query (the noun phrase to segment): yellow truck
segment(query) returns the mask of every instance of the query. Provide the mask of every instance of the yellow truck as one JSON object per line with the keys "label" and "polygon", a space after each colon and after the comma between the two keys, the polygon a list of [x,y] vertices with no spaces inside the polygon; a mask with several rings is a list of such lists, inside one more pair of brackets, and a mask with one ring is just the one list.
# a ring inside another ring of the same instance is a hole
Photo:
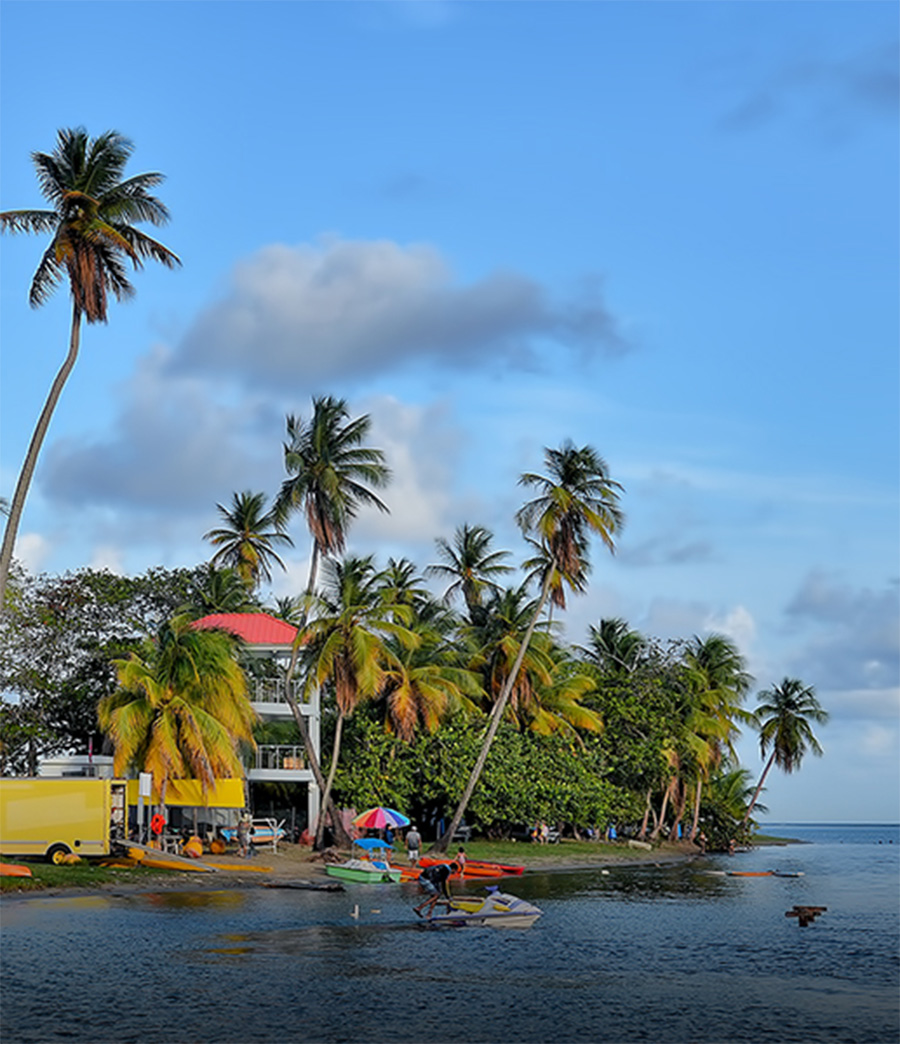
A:
{"label": "yellow truck", "polygon": [[126,784],[124,780],[85,778],[4,778],[0,779],[0,854],[7,856],[43,856],[53,863],[70,853],[86,856],[101,856],[110,854],[111,842],[124,835],[127,821]]}

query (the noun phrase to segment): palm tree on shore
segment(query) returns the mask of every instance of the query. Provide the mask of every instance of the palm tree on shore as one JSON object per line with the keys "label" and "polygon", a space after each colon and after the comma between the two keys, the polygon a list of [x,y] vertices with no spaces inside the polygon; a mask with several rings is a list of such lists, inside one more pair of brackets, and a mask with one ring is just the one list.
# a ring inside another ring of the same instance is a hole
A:
{"label": "palm tree on shore", "polygon": [[483,526],[464,524],[456,529],[452,543],[443,538],[436,539],[437,552],[442,561],[427,567],[426,571],[428,575],[443,577],[452,580],[443,597],[449,602],[456,594],[461,593],[470,613],[477,607],[482,605],[485,593],[499,590],[498,579],[512,569],[502,561],[510,555],[508,551],[496,551],[491,548],[493,534]]}
{"label": "palm tree on shore", "polygon": [[284,570],[285,564],[272,547],[277,543],[292,546],[293,542],[277,519],[275,510],[265,510],[266,494],[244,491],[233,494],[231,507],[216,504],[224,525],[204,533],[204,538],[218,548],[211,561],[213,567],[227,566],[234,569],[248,589],[255,590],[262,580],[272,581],[272,564],[277,564]]}
{"label": "palm tree on shore", "polygon": [[637,631],[631,630],[627,622],[620,618],[600,619],[599,627],[589,626],[588,646],[584,647],[576,647],[588,660],[602,670],[614,673],[633,673],[647,646],[645,638]]}
{"label": "palm tree on shore", "polygon": [[577,447],[569,440],[558,449],[545,449],[545,462],[549,474],[525,473],[520,478],[520,484],[535,489],[539,495],[524,505],[517,514],[517,520],[525,535],[536,537],[546,555],[547,563],[534,613],[522,640],[518,654],[493,710],[483,744],[447,831],[435,844],[436,850],[445,852],[460,823],[479,779],[533,634],[557,576],[574,591],[583,590],[590,569],[588,539],[591,534],[599,536],[610,551],[614,550],[614,537],[623,524],[624,518],[618,504],[621,485],[611,478],[604,459],[591,446]]}
{"label": "palm tree on shore", "polygon": [[[342,554],[345,547],[347,529],[361,506],[373,506],[386,513],[388,508],[373,491],[387,485],[391,476],[382,451],[363,445],[371,426],[370,416],[365,415],[351,420],[345,400],[327,396],[314,398],[311,419],[306,423],[299,416],[288,415],[286,421],[288,441],[283,444],[284,462],[288,477],[283,482],[275,503],[275,518],[283,525],[294,511],[303,511],[313,541],[306,592],[291,660],[286,673],[285,695],[304,743],[310,768],[322,794],[328,787],[304,717],[301,713],[293,691],[293,678],[302,644],[306,639],[304,632],[314,594],[320,558]],[[323,806],[323,815],[330,814],[339,843],[350,843],[336,810]]]}
{"label": "palm tree on shore", "polygon": [[[333,689],[338,713],[331,761],[323,795],[323,803],[327,808],[339,759],[344,721],[352,715],[360,701],[375,698],[384,687],[388,665],[396,662],[385,640],[390,637],[402,645],[412,647],[420,640],[404,625],[411,621],[412,611],[406,606],[385,599],[371,556],[326,562],[325,571],[325,591],[318,601],[314,618],[306,626],[304,651],[305,687],[307,691],[329,684]],[[320,817],[316,837],[317,846],[322,844],[325,817]]]}
{"label": "palm tree on shore", "polygon": [[774,763],[788,775],[798,769],[806,752],[822,757],[823,751],[812,730],[811,722],[825,724],[830,716],[819,704],[813,687],[805,685],[801,680],[786,677],[780,684],[759,693],[760,703],[753,714],[759,726],[761,757],[765,756],[771,746],[771,751],[741,824],[746,825],[758,800],[771,767]]}
{"label": "palm tree on shore", "polygon": [[52,237],[32,279],[28,298],[32,307],[42,306],[65,277],[68,281],[73,301],[68,353],[54,380],[34,430],[14,492],[0,552],[0,612],[4,606],[7,581],[19,523],[38,457],[56,405],[78,357],[82,318],[89,324],[107,322],[109,294],[122,301],[135,293],[127,275],[126,262],[138,270],[148,257],[170,268],[181,264],[177,256],[161,243],[134,227],[135,221],[163,225],[170,217],[164,204],[149,191],[165,180],[161,173],[149,172],[123,179],[124,169],[133,151],[133,143],[114,130],[91,139],[83,128],[59,130],[55,149],[51,153],[35,152],[32,156],[41,192],[53,208],[44,210],[11,210],[0,213],[0,230],[12,233],[49,233]]}
{"label": "palm tree on shore", "polygon": [[200,781],[205,792],[217,779],[243,776],[241,751],[255,747],[252,731],[256,719],[247,695],[246,679],[236,659],[237,641],[223,631],[194,629],[188,616],[178,616],[163,626],[156,637],[126,659],[113,660],[119,683],[116,691],[100,699],[97,718],[114,745],[114,771],[121,777],[130,769],[152,773],[163,805],[169,780],[189,777]]}

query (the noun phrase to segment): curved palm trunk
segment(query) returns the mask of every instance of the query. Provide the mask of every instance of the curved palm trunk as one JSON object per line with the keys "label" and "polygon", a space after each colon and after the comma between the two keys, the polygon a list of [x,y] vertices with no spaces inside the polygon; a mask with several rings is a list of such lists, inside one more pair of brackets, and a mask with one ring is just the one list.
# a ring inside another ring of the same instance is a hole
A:
{"label": "curved palm trunk", "polygon": [[664,795],[658,820],[651,835],[651,840],[657,840],[664,827],[667,807],[676,782],[676,777],[673,776],[670,780]]}
{"label": "curved palm trunk", "polygon": [[646,796],[646,801],[644,814],[639,832],[638,833],[638,839],[642,840],[645,838],[648,826],[651,809],[651,799],[652,791],[648,789]]}
{"label": "curved palm trunk", "polygon": [[693,819],[689,839],[693,842],[697,834],[698,829],[702,790],[702,776],[698,776],[694,804]]}
{"label": "curved palm trunk", "polygon": [[675,819],[668,838],[672,841],[678,840],[678,831],[685,811],[687,800],[687,791],[683,781],[679,781],[677,785],[678,795],[677,807]]}
{"label": "curved palm trunk", "polygon": [[[340,750],[344,715],[341,711],[338,716],[335,733],[331,763],[323,797],[323,807],[327,806],[331,798],[331,792],[336,771]],[[316,833],[316,849],[322,846],[325,824],[325,815],[320,815]],[[338,828],[338,820],[333,809],[332,818],[335,827],[336,835]]]}
{"label": "curved palm trunk", "polygon": [[490,723],[480,752],[458,805],[447,830],[435,843],[431,850],[440,853],[446,853],[449,843],[459,826],[484,767],[491,746],[494,739],[534,631],[549,593],[551,578],[549,572],[544,582],[537,606],[524,636],[513,666],[505,681],[499,698],[492,712]]}
{"label": "curved palm trunk", "polygon": [[73,309],[69,351],[54,380],[32,436],[16,486],[0,552],[0,613],[5,608],[5,596],[10,566],[20,520],[39,454],[58,400],[77,359],[80,345],[81,311],[73,300]]}
{"label": "curved palm trunk", "polygon": [[776,752],[774,748],[765,766],[762,774],[741,823],[741,827],[746,826],[755,805],[763,788],[766,777],[774,762]]}

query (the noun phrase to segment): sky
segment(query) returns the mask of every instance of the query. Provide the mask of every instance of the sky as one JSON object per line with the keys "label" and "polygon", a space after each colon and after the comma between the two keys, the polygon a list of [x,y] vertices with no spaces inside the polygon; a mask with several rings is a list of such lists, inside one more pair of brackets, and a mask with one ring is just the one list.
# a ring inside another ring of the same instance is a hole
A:
{"label": "sky", "polygon": [[[394,479],[383,495],[391,514],[362,513],[349,533],[351,552],[410,558],[422,568],[436,561],[434,542],[465,522],[487,526],[518,563],[527,553],[513,516],[527,495],[517,480],[566,439],[596,448],[622,486],[626,521],[613,556],[595,545],[590,590],[565,612],[565,639],[579,645],[601,618],[616,616],[657,639],[724,633],[737,643],[755,679],[753,695],[791,676],[813,686],[831,721],[816,730],[826,755],[767,781],[768,822],[900,820],[900,613],[898,609],[898,7],[892,3],[577,3],[9,2],[0,2],[0,209],[43,207],[29,154],[53,149],[59,127],[121,131],[136,147],[127,173],[160,170],[171,223],[153,233],[183,259],[177,272],[152,265],[134,275],[135,297],[83,332],[81,356],[55,413],[20,528],[16,554],[31,570],[57,573],[90,565],[133,575],[153,566],[194,566],[212,554],[204,537],[236,490],[277,491],[287,413],[308,417],[312,396],[332,393],[372,419],[371,443],[385,451]],[[46,242],[36,236],[4,236],[0,248],[0,495],[10,498],[31,432],[67,345],[70,304],[64,289],[38,311],[28,308],[27,289]],[[299,518],[272,595],[299,594],[306,578],[309,544]],[[756,775],[763,763],[752,731],[738,744],[743,763]]]}

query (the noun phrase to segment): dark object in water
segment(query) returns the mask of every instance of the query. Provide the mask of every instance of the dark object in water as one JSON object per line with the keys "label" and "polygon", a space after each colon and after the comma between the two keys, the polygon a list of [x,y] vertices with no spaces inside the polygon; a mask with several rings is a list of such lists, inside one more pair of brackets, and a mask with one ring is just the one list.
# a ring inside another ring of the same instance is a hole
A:
{"label": "dark object in water", "polygon": [[317,882],[309,880],[297,880],[293,881],[271,881],[263,883],[264,887],[273,888],[278,888],[341,892],[345,890],[341,883],[333,881]]}
{"label": "dark object in water", "polygon": [[822,913],[827,912],[827,907],[819,906],[807,906],[795,905],[792,910],[786,911],[785,917],[796,917],[800,927],[804,927],[811,923]]}

